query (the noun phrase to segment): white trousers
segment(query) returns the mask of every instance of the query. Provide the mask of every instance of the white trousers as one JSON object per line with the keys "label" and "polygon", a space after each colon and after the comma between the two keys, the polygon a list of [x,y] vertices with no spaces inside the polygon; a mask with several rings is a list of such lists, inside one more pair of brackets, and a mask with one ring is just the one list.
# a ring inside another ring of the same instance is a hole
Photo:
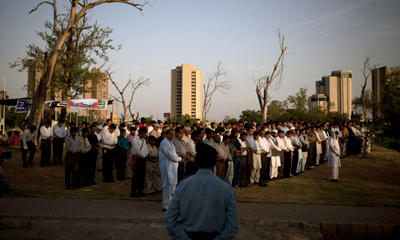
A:
{"label": "white trousers", "polygon": [[251,172],[250,181],[251,183],[258,182],[259,182],[260,174],[260,169],[253,168]]}
{"label": "white trousers", "polygon": [[303,156],[302,166],[301,167],[301,171],[304,171],[305,169],[306,164],[307,162],[308,152],[302,152]]}
{"label": "white trousers", "polygon": [[162,198],[162,203],[163,209],[167,209],[170,201],[171,200],[176,187],[176,185],[171,185],[167,184],[167,185],[164,189],[163,187]]}
{"label": "white trousers", "polygon": [[128,149],[126,162],[127,172],[127,178],[132,178],[133,172],[132,174],[131,167],[132,155],[132,151],[129,151]]}
{"label": "white trousers", "polygon": [[269,171],[270,179],[271,179],[275,177],[277,177],[278,171],[278,167],[274,167],[270,166],[270,173]]}
{"label": "white trousers", "polygon": [[99,143],[99,148],[96,164],[96,169],[102,169],[102,144]]}
{"label": "white trousers", "polygon": [[317,166],[319,164],[320,158],[322,151],[321,144],[318,144],[317,142],[316,147],[316,162]]}
{"label": "white trousers", "polygon": [[343,155],[346,156],[347,156],[347,142],[344,142],[343,147]]}
{"label": "white trousers", "polygon": [[332,179],[338,180],[336,179],[338,179],[339,171],[339,167],[332,167],[331,170]]}
{"label": "white trousers", "polygon": [[232,184],[232,182],[234,174],[234,168],[233,161],[227,161],[228,167],[225,178],[230,184],[231,186]]}

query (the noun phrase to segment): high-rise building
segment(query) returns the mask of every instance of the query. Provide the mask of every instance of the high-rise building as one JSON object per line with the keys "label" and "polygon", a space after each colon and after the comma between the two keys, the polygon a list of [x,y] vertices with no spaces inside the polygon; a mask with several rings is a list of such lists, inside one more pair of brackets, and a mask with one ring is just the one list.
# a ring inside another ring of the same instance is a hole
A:
{"label": "high-rise building", "polygon": [[[382,67],[373,69],[371,72],[372,97],[379,103],[382,101],[383,96],[382,92],[384,88],[387,83],[386,75],[391,73],[391,72],[395,70],[395,68],[389,68],[385,66]],[[382,111],[379,109],[372,109],[373,115],[373,119],[375,116],[381,118],[383,117]]]}
{"label": "high-rise building", "polygon": [[341,114],[345,113],[351,116],[352,110],[352,71],[346,70],[336,70],[332,71],[330,76],[323,76],[321,81],[316,81],[316,93],[310,97],[310,108],[312,109],[319,106],[329,112],[338,112]]}
{"label": "high-rise building", "polygon": [[190,64],[183,64],[180,66],[175,67],[177,68],[171,70],[171,117],[176,117],[180,118],[186,114],[190,115],[190,117],[201,121],[201,103],[202,99],[201,94],[201,85],[202,87],[201,78],[201,70],[197,69]]}
{"label": "high-rise building", "polygon": [[[28,70],[28,76],[27,93],[27,97],[29,98],[33,98],[37,87],[43,74],[43,70],[41,62],[37,60],[27,60]],[[50,87],[49,87],[47,91],[47,94],[46,101],[50,101],[52,100],[57,101],[61,101],[62,99],[62,90],[58,89],[59,90],[55,90]]]}
{"label": "high-rise building", "polygon": [[[89,79],[86,84],[86,88],[91,90],[83,94],[83,98],[91,98],[104,99],[108,99],[109,82],[108,79],[107,74],[103,73],[101,73],[100,69],[93,69],[92,71],[93,73],[97,73],[97,78],[92,80],[93,79]],[[91,110],[83,109],[82,112],[82,116],[88,115],[88,114],[92,116],[96,119],[101,119],[103,120],[108,118],[107,110]]]}

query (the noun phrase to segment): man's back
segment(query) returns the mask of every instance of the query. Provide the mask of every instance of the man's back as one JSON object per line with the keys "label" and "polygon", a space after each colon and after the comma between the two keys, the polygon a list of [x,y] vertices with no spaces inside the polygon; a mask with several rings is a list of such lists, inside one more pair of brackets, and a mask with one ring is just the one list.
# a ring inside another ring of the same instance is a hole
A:
{"label": "man's back", "polygon": [[[170,235],[174,239],[186,239],[188,233],[206,233],[219,235],[216,239],[232,239],[239,230],[238,215],[235,197],[233,191],[228,182],[218,177],[214,176],[211,170],[207,169],[199,169],[197,173],[181,181],[176,190],[165,215],[164,222]],[[181,216],[181,221],[178,222],[178,216]]]}

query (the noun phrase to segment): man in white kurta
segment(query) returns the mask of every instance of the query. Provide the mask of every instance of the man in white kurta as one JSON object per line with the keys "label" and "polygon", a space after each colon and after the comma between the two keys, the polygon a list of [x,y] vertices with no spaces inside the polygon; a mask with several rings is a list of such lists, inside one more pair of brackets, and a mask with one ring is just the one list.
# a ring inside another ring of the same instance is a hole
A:
{"label": "man in white kurta", "polygon": [[329,143],[329,147],[330,149],[328,159],[328,167],[331,167],[331,171],[332,179],[333,182],[338,182],[339,167],[341,167],[340,155],[341,155],[340,147],[339,142],[339,132],[337,131],[332,134],[333,136],[330,138]]}
{"label": "man in white kurta", "polygon": [[159,162],[162,180],[162,189],[163,187],[162,199],[163,211],[166,211],[175,189],[178,182],[178,164],[182,159],[177,155],[176,150],[172,142],[176,132],[172,129],[168,129],[166,132],[166,136],[160,145],[159,154]]}

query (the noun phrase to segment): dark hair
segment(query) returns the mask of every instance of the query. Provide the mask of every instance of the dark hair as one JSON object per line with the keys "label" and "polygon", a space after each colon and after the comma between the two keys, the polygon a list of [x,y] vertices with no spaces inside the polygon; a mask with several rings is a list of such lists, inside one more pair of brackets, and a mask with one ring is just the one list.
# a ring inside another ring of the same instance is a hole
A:
{"label": "dark hair", "polygon": [[191,137],[193,138],[195,136],[200,136],[201,132],[198,130],[196,130],[192,132]]}
{"label": "dark hair", "polygon": [[235,135],[231,135],[230,134],[229,139],[236,139],[236,136]]}
{"label": "dark hair", "polygon": [[124,128],[125,128],[125,124],[123,123],[122,123],[118,126]]}
{"label": "dark hair", "polygon": [[70,133],[74,132],[78,132],[78,128],[76,127],[71,127],[70,132]]}
{"label": "dark hair", "polygon": [[28,128],[33,131],[37,130],[36,126],[34,125],[32,125]]}
{"label": "dark hair", "polygon": [[134,125],[139,125],[139,123],[140,122],[136,121],[135,120]]}
{"label": "dark hair", "polygon": [[186,120],[185,123],[189,123],[190,125],[190,120]]}
{"label": "dark hair", "polygon": [[109,129],[116,129],[116,128],[115,124],[111,124],[109,127]]}
{"label": "dark hair", "polygon": [[175,130],[175,132],[181,132],[179,131],[183,129],[180,127],[176,127]]}
{"label": "dark hair", "polygon": [[147,132],[147,128],[145,127],[140,127],[138,132],[140,133]]}
{"label": "dark hair", "polygon": [[97,126],[99,124],[97,122],[93,122],[93,125]]}
{"label": "dark hair", "polygon": [[249,135],[245,132],[242,132],[240,135],[240,137]]}
{"label": "dark hair", "polygon": [[225,129],[221,127],[218,129],[218,133],[225,132]]}
{"label": "dark hair", "polygon": [[253,134],[253,137],[260,135],[259,134],[258,130],[257,132],[256,130]]}
{"label": "dark hair", "polygon": [[84,121],[82,121],[81,125],[85,125],[87,123]]}
{"label": "dark hair", "polygon": [[226,135],[223,136],[223,141],[228,140],[230,138]]}
{"label": "dark hair", "polygon": [[283,133],[285,132],[282,130],[278,130],[278,134]]}
{"label": "dark hair", "polygon": [[95,124],[91,125],[90,124],[90,129],[92,129],[92,128],[97,126],[93,125]]}
{"label": "dark hair", "polygon": [[51,125],[51,120],[50,122],[49,120],[45,122],[45,125]]}
{"label": "dark hair", "polygon": [[291,131],[287,131],[286,135],[289,134],[291,134],[292,136],[293,132]]}
{"label": "dark hair", "polygon": [[107,119],[106,122],[107,123],[111,121],[111,119]]}
{"label": "dark hair", "polygon": [[266,130],[265,135],[271,134],[271,132],[269,131],[267,131]]}
{"label": "dark hair", "polygon": [[136,128],[134,127],[130,127],[130,131],[136,131]]}
{"label": "dark hair", "polygon": [[216,159],[217,151],[212,147],[206,144],[202,143],[197,143],[195,148],[197,153],[196,156],[196,164],[201,168],[210,168],[216,164]]}
{"label": "dark hair", "polygon": [[121,129],[120,132],[121,135],[123,133],[127,131],[125,129]]}
{"label": "dark hair", "polygon": [[84,133],[88,133],[90,131],[86,128],[83,128],[82,131],[82,136]]}
{"label": "dark hair", "polygon": [[68,125],[72,126],[76,126],[76,123],[74,122],[70,122],[70,124]]}
{"label": "dark hair", "polygon": [[209,128],[206,128],[205,131],[206,134],[210,134],[213,133],[213,130]]}
{"label": "dark hair", "polygon": [[148,142],[152,141],[156,141],[157,139],[157,138],[153,136],[149,136],[148,141]]}

